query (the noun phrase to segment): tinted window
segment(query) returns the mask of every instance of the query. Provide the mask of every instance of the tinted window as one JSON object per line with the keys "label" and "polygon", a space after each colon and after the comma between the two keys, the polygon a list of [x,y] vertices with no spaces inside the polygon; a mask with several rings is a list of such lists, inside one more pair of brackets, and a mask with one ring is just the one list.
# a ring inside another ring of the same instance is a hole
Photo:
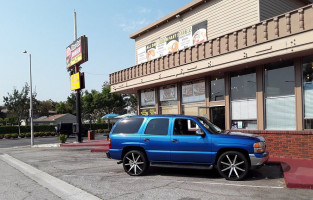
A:
{"label": "tinted window", "polygon": [[190,119],[177,119],[175,120],[174,129],[174,135],[196,135],[196,130],[199,128],[195,121],[194,121]]}
{"label": "tinted window", "polygon": [[132,134],[137,133],[144,119],[145,118],[128,118],[120,120],[113,131],[113,134],[117,134],[121,133],[128,134]]}
{"label": "tinted window", "polygon": [[241,72],[234,73],[231,78],[231,96],[232,100],[245,99],[255,99],[256,97],[256,74],[255,72],[239,71]]}
{"label": "tinted window", "polygon": [[168,133],[169,119],[163,118],[159,118],[161,119],[154,119],[150,120],[146,128],[145,133],[145,134],[158,135],[167,135]]}
{"label": "tinted window", "polygon": [[224,100],[225,88],[224,82],[224,78],[219,78],[221,79],[215,78],[216,79],[212,80],[211,81],[210,87],[211,85],[210,101],[217,101]]}
{"label": "tinted window", "polygon": [[265,93],[266,97],[285,96],[290,95],[294,95],[295,80],[294,77],[294,70],[293,63],[291,62],[283,62],[279,63],[275,63],[266,65],[265,70]]}

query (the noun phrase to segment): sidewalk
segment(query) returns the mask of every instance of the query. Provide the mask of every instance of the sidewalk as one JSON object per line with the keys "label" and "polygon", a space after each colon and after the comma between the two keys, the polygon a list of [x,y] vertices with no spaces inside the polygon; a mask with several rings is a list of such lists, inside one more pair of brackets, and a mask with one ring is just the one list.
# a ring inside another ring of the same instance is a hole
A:
{"label": "sidewalk", "polygon": [[313,189],[313,160],[297,159],[284,158],[276,157],[270,157],[268,162],[271,163],[280,163],[283,171],[285,181],[287,188],[296,188]]}
{"label": "sidewalk", "polygon": [[[292,159],[276,157],[270,157],[268,163],[280,163],[282,168],[286,185],[287,188],[296,188],[313,189],[313,160],[297,159]],[[75,143],[61,144],[60,147],[97,147],[92,149],[91,148],[91,152],[106,152],[109,150],[108,145],[108,141],[105,139],[99,139],[97,140],[84,140],[83,143]]]}
{"label": "sidewalk", "polygon": [[83,142],[81,143],[71,143],[61,144],[60,147],[97,147],[92,149],[91,148],[91,152],[107,152],[109,150],[108,143],[107,139],[99,139],[97,140],[83,140]]}

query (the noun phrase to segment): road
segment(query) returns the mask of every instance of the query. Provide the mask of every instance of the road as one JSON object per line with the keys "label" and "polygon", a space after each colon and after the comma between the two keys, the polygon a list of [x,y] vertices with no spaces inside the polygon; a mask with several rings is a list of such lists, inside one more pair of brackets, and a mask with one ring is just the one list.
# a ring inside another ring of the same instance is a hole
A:
{"label": "road", "polygon": [[[227,181],[219,176],[216,170],[207,171],[205,170],[191,170],[156,168],[150,168],[147,175],[140,177],[131,177],[124,172],[122,165],[118,165],[115,160],[107,159],[104,153],[90,153],[90,148],[83,147],[51,148],[32,148],[26,146],[15,148],[6,148],[0,149],[0,176],[5,178],[0,179],[0,193],[4,192],[5,196],[0,198],[9,199],[70,199],[65,196],[55,191],[58,184],[41,183],[46,178],[34,177],[28,174],[42,174],[23,171],[23,164],[27,165],[61,181],[60,188],[64,182],[69,184],[73,187],[77,188],[96,198],[103,199],[176,199],[178,200],[213,199],[313,199],[313,190],[293,189],[289,189],[285,188],[281,170],[279,165],[269,165],[257,170],[252,171],[246,180],[238,182]],[[21,162],[20,166],[11,166],[10,161],[3,159],[6,155]],[[29,192],[31,196],[26,196]]]}
{"label": "road", "polygon": [[[0,140],[0,148],[6,148],[17,147],[26,146],[30,146],[31,140],[30,142],[30,138],[19,138],[17,139],[4,139]],[[57,136],[51,136],[47,137],[34,137],[34,143],[35,145],[44,144],[48,144],[59,143],[59,141],[57,138]],[[77,138],[73,135],[74,136],[70,136],[67,140],[67,142],[72,142],[77,141]],[[104,134],[96,134],[95,137],[95,139],[103,139],[107,137],[102,135]],[[83,139],[85,140],[89,139],[85,137]]]}

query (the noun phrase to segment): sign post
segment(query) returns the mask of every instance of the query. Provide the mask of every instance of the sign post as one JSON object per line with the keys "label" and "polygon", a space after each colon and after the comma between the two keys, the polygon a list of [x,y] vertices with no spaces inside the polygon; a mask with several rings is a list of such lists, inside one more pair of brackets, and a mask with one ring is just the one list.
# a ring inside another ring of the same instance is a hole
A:
{"label": "sign post", "polygon": [[76,121],[78,125],[77,138],[77,142],[81,143],[82,141],[82,132],[81,111],[81,89],[84,89],[85,84],[84,81],[84,74],[79,72],[80,64],[81,64],[87,61],[88,61],[88,41],[86,36],[82,36],[78,38],[77,37],[76,16],[76,12],[74,12],[74,42],[66,48],[66,61],[67,69],[70,69],[74,68],[75,72],[75,74],[71,75],[71,90],[75,90],[76,92]]}

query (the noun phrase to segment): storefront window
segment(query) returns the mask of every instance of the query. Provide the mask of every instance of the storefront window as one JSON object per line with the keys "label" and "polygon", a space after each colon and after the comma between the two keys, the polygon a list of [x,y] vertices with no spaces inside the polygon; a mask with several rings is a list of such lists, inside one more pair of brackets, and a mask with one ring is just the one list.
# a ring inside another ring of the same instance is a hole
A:
{"label": "storefront window", "polygon": [[182,88],[182,103],[187,103],[196,102],[205,101],[205,82],[204,80],[201,80],[197,81],[192,81],[183,83]]}
{"label": "storefront window", "polygon": [[155,102],[156,104],[155,97],[155,89],[146,89],[141,91],[141,97],[140,114],[143,115],[152,115],[156,114],[155,107]]}
{"label": "storefront window", "polygon": [[252,70],[245,70],[234,73],[231,76],[231,111],[232,125],[232,129],[248,129],[252,130],[257,129],[257,120],[256,97],[256,74],[254,69]]}
{"label": "storefront window", "polygon": [[269,64],[265,65],[265,95],[266,129],[275,130],[295,130],[296,128],[295,100],[295,95],[294,88],[295,84],[294,73],[294,67],[292,62],[288,61],[289,62],[281,62]]}
{"label": "storefront window", "polygon": [[199,109],[199,107],[205,107],[205,81],[203,80],[198,80],[196,81],[192,81],[186,82],[182,84],[182,104],[183,102],[182,109],[182,113],[185,115],[198,115]]}
{"label": "storefront window", "polygon": [[219,101],[224,100],[225,93],[225,89],[224,78],[222,77],[212,77],[211,83],[210,86],[210,101]]}
{"label": "storefront window", "polygon": [[309,57],[304,58],[303,63],[303,94],[304,112],[304,128],[307,129],[313,129],[313,56],[309,56]]}
{"label": "storefront window", "polygon": [[177,97],[177,86],[175,85],[167,85],[169,86],[164,86],[160,87],[159,93],[160,95],[160,114],[178,114]]}

